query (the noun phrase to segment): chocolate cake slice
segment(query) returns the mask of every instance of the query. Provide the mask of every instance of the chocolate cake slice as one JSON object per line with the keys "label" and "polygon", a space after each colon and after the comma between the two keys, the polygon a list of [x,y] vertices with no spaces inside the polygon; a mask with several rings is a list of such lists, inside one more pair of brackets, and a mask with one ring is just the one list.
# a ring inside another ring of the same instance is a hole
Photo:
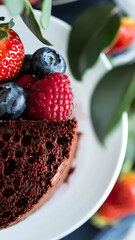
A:
{"label": "chocolate cake slice", "polygon": [[52,195],[58,187],[64,180],[66,177],[72,162],[73,156],[73,152],[75,148],[75,140],[76,136],[77,122],[75,118],[71,120],[63,121],[29,121],[25,120],[15,121],[11,120],[3,122],[0,122],[0,191],[0,229],[2,229],[13,225],[25,218],[45,203]]}

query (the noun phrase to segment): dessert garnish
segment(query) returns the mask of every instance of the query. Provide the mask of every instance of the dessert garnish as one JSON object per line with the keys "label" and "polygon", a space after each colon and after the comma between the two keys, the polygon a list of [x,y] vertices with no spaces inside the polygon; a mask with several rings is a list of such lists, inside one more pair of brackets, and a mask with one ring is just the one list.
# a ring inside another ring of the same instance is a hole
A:
{"label": "dessert garnish", "polygon": [[28,101],[28,115],[30,119],[41,119],[39,120],[47,119],[64,120],[68,120],[72,113],[73,109],[73,95],[72,90],[70,85],[70,81],[67,75],[62,75],[61,73],[55,72],[57,73],[51,73],[47,76],[35,83],[31,89],[31,92]]}
{"label": "dessert garnish", "polygon": [[48,47],[44,47],[39,49],[32,55],[31,60],[31,67],[33,71],[33,72],[37,78],[42,78],[50,73],[58,72],[64,74],[66,70],[66,64],[64,58],[55,50]]}
{"label": "dessert garnish", "polygon": [[15,119],[19,117],[24,111],[26,107],[26,94],[23,88],[22,88],[17,84],[14,82],[9,82],[7,83],[1,83],[0,86],[0,119]]}
{"label": "dessert garnish", "polygon": [[4,81],[8,81],[16,78],[19,74],[21,70],[22,64],[23,66],[24,56],[24,47],[20,38],[18,35],[12,28],[14,25],[14,23],[12,19],[7,23],[1,23],[0,26],[0,82]]}
{"label": "dessert garnish", "polygon": [[69,78],[65,73],[66,69],[66,64],[64,58],[56,50],[49,48],[41,48],[32,54],[28,54],[24,56],[24,47],[18,35],[11,29],[13,21],[7,24],[2,23],[2,29],[0,32],[2,38],[0,41],[0,71],[1,75],[0,82],[0,130],[0,187],[0,230],[13,225],[24,219],[45,203],[53,194],[60,185],[66,178],[77,150],[76,134],[77,128],[77,119],[69,119],[73,110],[73,95]]}

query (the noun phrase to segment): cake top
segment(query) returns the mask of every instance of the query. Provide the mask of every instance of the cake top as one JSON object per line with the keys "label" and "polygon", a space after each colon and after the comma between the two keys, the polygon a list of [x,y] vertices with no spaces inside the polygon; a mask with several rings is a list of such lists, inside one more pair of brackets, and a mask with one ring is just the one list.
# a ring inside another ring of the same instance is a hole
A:
{"label": "cake top", "polygon": [[68,161],[72,149],[71,147],[75,137],[77,125],[76,119],[64,121],[29,121],[23,120],[17,121],[11,120],[4,122],[0,122],[1,133],[0,136],[0,201],[0,229],[7,226],[12,222],[25,213],[30,211],[34,205],[38,203],[39,199],[52,187],[54,178],[60,166],[65,167]]}

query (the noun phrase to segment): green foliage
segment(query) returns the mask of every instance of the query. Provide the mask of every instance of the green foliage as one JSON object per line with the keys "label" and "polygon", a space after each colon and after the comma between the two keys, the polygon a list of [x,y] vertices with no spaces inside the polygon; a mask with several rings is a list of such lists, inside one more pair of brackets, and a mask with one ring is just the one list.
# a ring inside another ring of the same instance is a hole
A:
{"label": "green foliage", "polygon": [[51,13],[52,5],[52,0],[43,0],[41,10],[42,10],[42,14],[40,20],[41,26],[45,29],[47,29],[49,25]]}
{"label": "green foliage", "polygon": [[98,6],[91,8],[87,10],[78,17],[73,24],[69,40],[68,53],[69,61],[71,70],[75,78],[82,81],[82,77],[86,70],[92,66],[97,60],[101,52],[107,48],[112,42],[116,36],[120,26],[120,18],[118,14],[114,5],[98,5]]}
{"label": "green foliage", "polygon": [[46,40],[42,34],[41,29],[40,31],[40,27],[35,17],[35,15],[32,7],[28,0],[25,0],[25,3],[23,11],[20,16],[21,16],[22,19],[27,26],[36,37],[43,43],[47,45],[53,45],[47,40]]}
{"label": "green foliage", "polygon": [[118,123],[122,116],[123,112],[128,111],[133,100],[135,95],[135,63],[134,63],[126,65],[120,66],[119,66],[111,70],[104,76],[103,77],[97,85],[95,89],[92,97],[91,106],[91,114],[94,128],[97,135],[100,141],[103,142],[105,137],[111,132]]}
{"label": "green foliage", "polygon": [[24,0],[4,0],[4,3],[6,6],[11,15],[12,16],[16,16],[20,14],[23,10],[24,6]]}

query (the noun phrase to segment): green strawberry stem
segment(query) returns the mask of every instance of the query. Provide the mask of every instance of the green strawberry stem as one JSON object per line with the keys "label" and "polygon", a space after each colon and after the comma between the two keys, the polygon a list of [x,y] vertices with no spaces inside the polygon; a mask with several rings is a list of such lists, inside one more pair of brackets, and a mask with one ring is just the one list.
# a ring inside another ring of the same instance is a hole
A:
{"label": "green strawberry stem", "polygon": [[5,17],[3,15],[1,18],[0,16],[0,21],[4,21],[5,19]]}
{"label": "green strawberry stem", "polygon": [[0,40],[2,40],[9,37],[9,34],[7,32],[0,29]]}
{"label": "green strawberry stem", "polygon": [[[9,38],[9,33],[6,31],[10,29],[14,26],[14,22],[12,18],[9,22],[4,23],[0,23],[0,40],[2,40],[6,38]],[[0,20],[3,21],[6,19],[4,17],[0,17]]]}

